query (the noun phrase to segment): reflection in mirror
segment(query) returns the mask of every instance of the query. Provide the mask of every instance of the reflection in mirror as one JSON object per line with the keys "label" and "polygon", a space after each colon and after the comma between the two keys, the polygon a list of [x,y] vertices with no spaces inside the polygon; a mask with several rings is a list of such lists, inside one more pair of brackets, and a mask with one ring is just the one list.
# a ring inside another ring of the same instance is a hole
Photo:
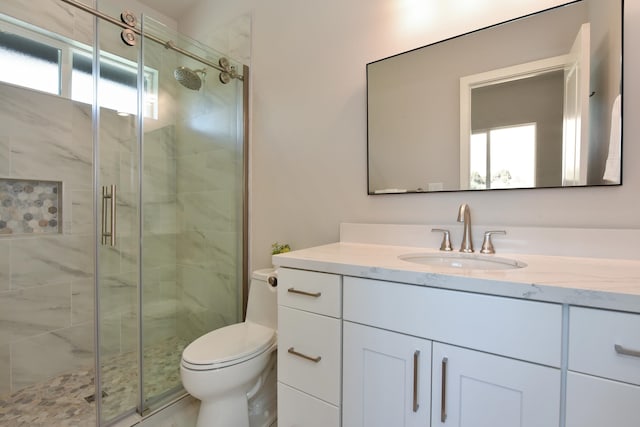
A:
{"label": "reflection in mirror", "polygon": [[368,194],[520,188],[534,188],[621,184],[621,137],[622,37],[622,1],[581,0],[450,39],[367,64],[368,142]]}

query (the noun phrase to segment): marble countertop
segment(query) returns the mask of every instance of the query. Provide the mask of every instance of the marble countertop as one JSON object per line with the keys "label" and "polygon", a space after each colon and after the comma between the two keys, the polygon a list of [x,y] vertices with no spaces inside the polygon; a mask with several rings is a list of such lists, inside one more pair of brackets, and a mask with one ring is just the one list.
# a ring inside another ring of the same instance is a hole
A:
{"label": "marble countertop", "polygon": [[340,242],[272,256],[274,266],[295,268],[448,289],[558,303],[564,303],[640,313],[640,261],[581,257],[554,256],[500,253],[497,257],[516,259],[527,264],[524,268],[505,270],[469,270],[412,263],[399,259],[400,255],[418,253],[440,253],[431,248]]}

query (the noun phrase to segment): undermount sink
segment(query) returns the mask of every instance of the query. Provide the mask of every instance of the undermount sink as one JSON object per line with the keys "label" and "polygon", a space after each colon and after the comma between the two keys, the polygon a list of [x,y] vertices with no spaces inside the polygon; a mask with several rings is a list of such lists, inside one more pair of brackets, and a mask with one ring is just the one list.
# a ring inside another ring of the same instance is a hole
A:
{"label": "undermount sink", "polygon": [[463,253],[411,253],[410,254],[400,255],[399,259],[417,264],[428,265],[439,267],[459,269],[490,270],[501,270],[516,269],[526,267],[526,263],[514,259]]}

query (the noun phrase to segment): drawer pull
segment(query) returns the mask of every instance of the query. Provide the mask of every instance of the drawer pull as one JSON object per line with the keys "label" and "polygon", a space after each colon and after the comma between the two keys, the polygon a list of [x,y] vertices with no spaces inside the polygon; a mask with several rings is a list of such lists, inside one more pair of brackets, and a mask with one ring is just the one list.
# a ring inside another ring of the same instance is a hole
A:
{"label": "drawer pull", "polygon": [[296,352],[293,346],[288,349],[288,353],[316,363],[317,363],[321,360],[321,356],[314,357],[306,355],[302,353]]}
{"label": "drawer pull", "polygon": [[413,412],[417,412],[419,408],[418,397],[418,371],[420,351],[416,350],[414,353],[413,360],[414,369],[413,370]]}
{"label": "drawer pull", "polygon": [[444,357],[442,360],[442,371],[441,394],[441,423],[445,423],[447,418],[446,407],[446,392],[447,376],[447,372],[448,358]]}
{"label": "drawer pull", "polygon": [[622,346],[618,344],[615,344],[614,347],[616,353],[623,355],[629,356],[636,357],[640,358],[640,351],[629,349]]}
{"label": "drawer pull", "polygon": [[316,298],[321,296],[321,292],[318,292],[314,293],[298,290],[294,288],[288,288],[288,292],[302,295],[314,297]]}

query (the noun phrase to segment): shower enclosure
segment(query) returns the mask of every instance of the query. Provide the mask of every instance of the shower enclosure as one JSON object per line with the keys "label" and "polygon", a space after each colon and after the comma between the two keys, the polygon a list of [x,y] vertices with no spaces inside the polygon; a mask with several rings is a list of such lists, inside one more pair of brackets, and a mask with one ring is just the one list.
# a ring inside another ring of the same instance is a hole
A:
{"label": "shower enclosure", "polygon": [[141,414],[160,408],[183,394],[179,376],[179,361],[183,347],[201,334],[240,320],[246,283],[246,148],[244,142],[247,68],[147,17],[138,16],[106,2],[79,5],[71,0],[3,0],[0,6],[0,244],[0,425],[49,426],[106,425],[136,411]]}

